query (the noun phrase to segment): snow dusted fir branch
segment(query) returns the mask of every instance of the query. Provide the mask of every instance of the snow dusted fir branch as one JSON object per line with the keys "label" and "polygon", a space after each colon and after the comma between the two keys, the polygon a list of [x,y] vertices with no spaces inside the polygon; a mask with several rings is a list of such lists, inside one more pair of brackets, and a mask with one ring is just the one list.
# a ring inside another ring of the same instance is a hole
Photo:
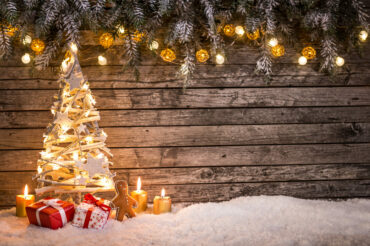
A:
{"label": "snow dusted fir branch", "polygon": [[[318,57],[321,64],[321,70],[331,73],[335,71],[335,57],[344,55],[351,48],[358,45],[358,35],[361,30],[368,31],[368,14],[361,0],[252,0],[150,0],[146,1],[122,0],[47,0],[7,0],[0,7],[0,56],[10,55],[12,51],[12,46],[16,44],[17,35],[23,38],[25,34],[38,38],[46,42],[46,48],[36,59],[37,68],[43,68],[49,64],[51,59],[67,44],[73,42],[79,45],[82,29],[109,32],[117,38],[125,38],[125,46],[120,55],[127,57],[127,65],[134,67],[136,72],[140,61],[140,46],[149,47],[151,42],[155,40],[159,42],[161,48],[170,48],[176,51],[176,63],[180,65],[180,74],[186,75],[185,81],[189,80],[197,62],[194,57],[197,50],[206,48],[210,53],[213,61],[217,54],[228,54],[224,44],[229,41],[222,33],[222,29],[225,24],[241,24],[248,33],[260,30],[261,34],[259,39],[251,41],[245,41],[246,45],[252,45],[260,48],[260,57],[257,61],[256,71],[268,76],[272,76],[274,59],[269,52],[269,48],[265,43],[272,38],[277,38],[281,44],[293,46],[298,49],[300,43],[308,43],[321,47]],[[12,37],[5,29],[10,25],[17,28],[18,32]],[[120,26],[126,30],[127,36],[122,36],[118,31]],[[138,40],[134,38],[136,32],[142,33],[142,37]]]}

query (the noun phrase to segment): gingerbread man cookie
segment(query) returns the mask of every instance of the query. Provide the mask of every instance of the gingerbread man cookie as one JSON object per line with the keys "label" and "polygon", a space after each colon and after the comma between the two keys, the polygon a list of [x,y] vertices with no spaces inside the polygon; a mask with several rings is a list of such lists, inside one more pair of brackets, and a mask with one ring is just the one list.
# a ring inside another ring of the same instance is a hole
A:
{"label": "gingerbread man cookie", "polygon": [[115,182],[116,195],[111,202],[114,206],[118,209],[116,213],[116,218],[118,221],[122,221],[125,215],[129,218],[135,217],[136,215],[132,207],[137,205],[137,201],[128,194],[128,185],[126,181],[122,180],[119,180]]}

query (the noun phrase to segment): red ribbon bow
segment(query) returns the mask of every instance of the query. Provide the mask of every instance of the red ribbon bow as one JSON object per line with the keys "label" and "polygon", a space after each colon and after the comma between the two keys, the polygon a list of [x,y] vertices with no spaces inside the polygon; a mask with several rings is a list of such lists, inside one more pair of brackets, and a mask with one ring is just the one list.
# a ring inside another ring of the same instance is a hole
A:
{"label": "red ribbon bow", "polygon": [[99,199],[101,200],[96,199],[94,196],[89,193],[84,196],[84,200],[83,202],[96,205],[97,206],[104,211],[108,211],[108,213],[111,209],[111,208],[103,203],[104,199]]}

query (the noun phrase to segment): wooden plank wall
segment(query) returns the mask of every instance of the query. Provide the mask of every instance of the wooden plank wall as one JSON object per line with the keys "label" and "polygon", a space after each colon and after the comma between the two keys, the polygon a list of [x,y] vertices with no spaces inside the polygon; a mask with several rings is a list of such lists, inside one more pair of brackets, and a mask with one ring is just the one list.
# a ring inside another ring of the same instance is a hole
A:
{"label": "wooden plank wall", "polygon": [[[306,66],[298,66],[296,62],[298,55],[289,48],[286,56],[276,61],[272,82],[267,86],[262,77],[253,75],[257,53],[255,49],[238,44],[228,50],[228,60],[224,66],[215,66],[210,63],[198,67],[193,80],[184,93],[181,80],[176,78],[177,67],[166,63],[146,53],[140,68],[141,76],[138,83],[131,71],[122,71],[121,58],[113,53],[122,49],[120,43],[106,53],[110,64],[106,66],[97,66],[96,59],[103,49],[95,44],[97,37],[88,32],[79,54],[84,74],[88,77],[102,117],[100,124],[108,134],[107,143],[114,155],[114,170],[119,177],[128,179],[130,185],[134,186],[138,176],[142,177],[144,189],[148,190],[151,200],[164,186],[175,202],[196,202],[221,201],[244,195],[287,195],[305,198],[349,198],[370,196],[370,46],[366,45],[366,54],[361,60],[357,54],[345,57],[349,67],[342,69],[336,77],[329,77],[316,72],[318,64],[311,62]],[[0,206],[12,206],[15,202],[15,195],[20,193],[25,183],[35,187],[31,180],[42,145],[42,135],[51,118],[50,107],[58,88],[56,81],[58,68],[56,63],[45,71],[37,72],[19,62],[21,54],[16,52],[14,59],[0,62]]]}

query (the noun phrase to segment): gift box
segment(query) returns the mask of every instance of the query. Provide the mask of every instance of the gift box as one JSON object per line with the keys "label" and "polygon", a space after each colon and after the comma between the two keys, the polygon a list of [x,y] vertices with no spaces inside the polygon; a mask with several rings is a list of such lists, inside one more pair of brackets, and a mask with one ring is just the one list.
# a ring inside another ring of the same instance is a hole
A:
{"label": "gift box", "polygon": [[53,229],[57,229],[63,227],[68,222],[72,220],[75,212],[74,204],[60,200],[61,199],[46,198],[30,205],[26,207],[26,211],[30,224],[36,225]]}
{"label": "gift box", "polygon": [[94,197],[90,194],[86,194],[84,200],[81,204],[77,206],[72,224],[77,227],[86,228],[102,229],[107,222],[110,214],[111,208],[105,204],[103,199],[98,199]]}

